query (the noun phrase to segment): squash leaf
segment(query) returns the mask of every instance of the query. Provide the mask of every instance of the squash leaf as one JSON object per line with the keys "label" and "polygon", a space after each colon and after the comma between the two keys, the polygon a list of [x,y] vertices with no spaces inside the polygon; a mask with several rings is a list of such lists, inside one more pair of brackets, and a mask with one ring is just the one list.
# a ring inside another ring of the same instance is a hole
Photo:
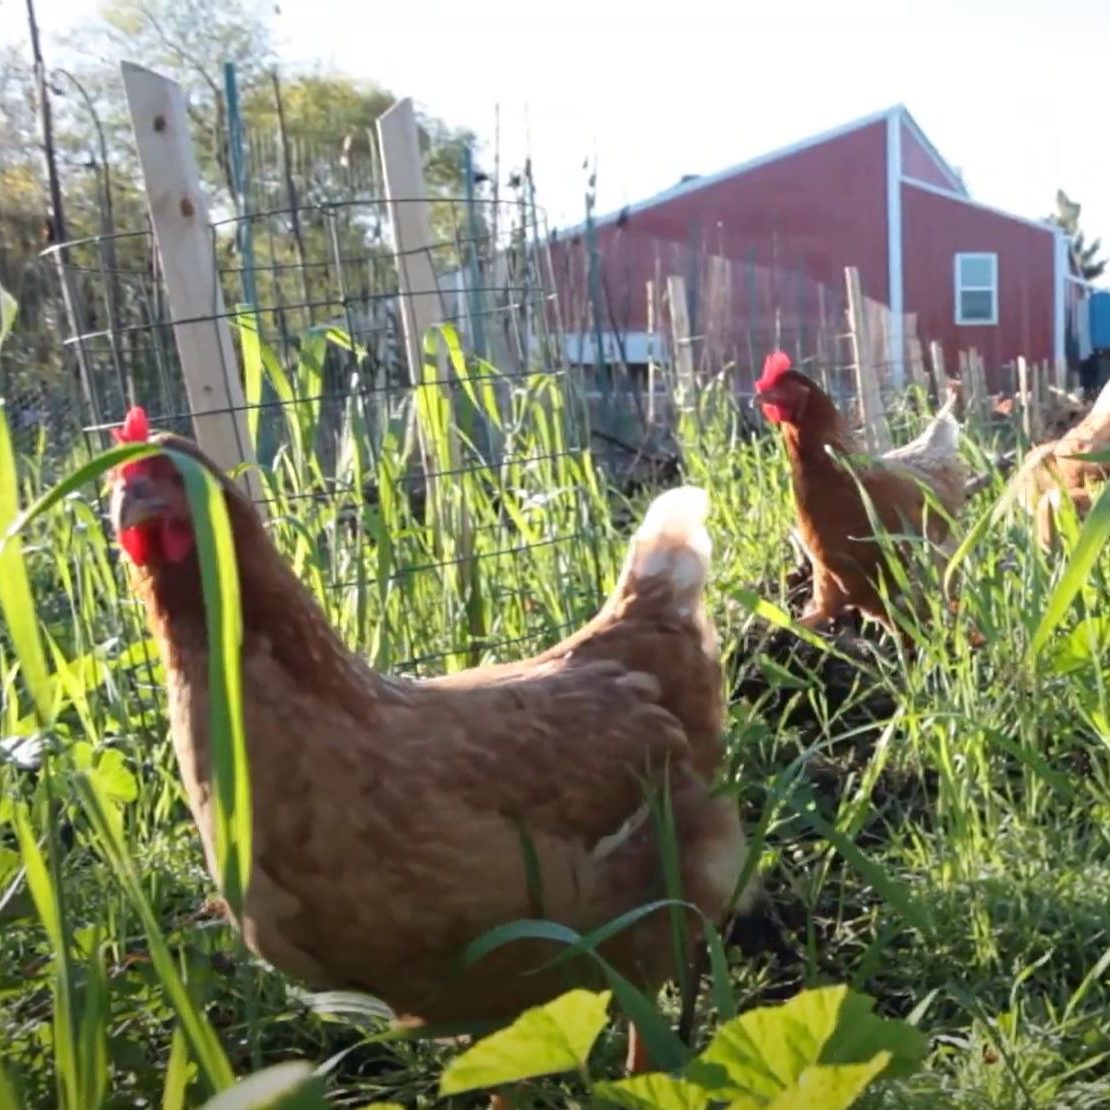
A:
{"label": "squash leaf", "polygon": [[781,1006],[757,1008],[721,1026],[705,1051],[686,1068],[685,1077],[702,1087],[715,1101],[726,1099],[737,1110],[806,1108],[829,1110],[850,1105],[873,1078],[908,1075],[924,1057],[927,1045],[925,1036],[905,1022],[880,1018],[871,1012],[874,1000],[841,986],[805,991]]}
{"label": "squash leaf", "polygon": [[690,1081],[662,1073],[651,1073],[612,1082],[601,1082],[593,1086],[592,1093],[605,1104],[635,1110],[703,1110],[708,1104],[708,1097],[704,1090]]}
{"label": "squash leaf", "polygon": [[589,1053],[606,1023],[611,992],[594,992],[578,989],[567,993],[542,1006],[526,1011],[510,1025],[489,1035],[455,1058],[441,1076],[440,1095],[446,1096],[569,1071],[584,1071]]}

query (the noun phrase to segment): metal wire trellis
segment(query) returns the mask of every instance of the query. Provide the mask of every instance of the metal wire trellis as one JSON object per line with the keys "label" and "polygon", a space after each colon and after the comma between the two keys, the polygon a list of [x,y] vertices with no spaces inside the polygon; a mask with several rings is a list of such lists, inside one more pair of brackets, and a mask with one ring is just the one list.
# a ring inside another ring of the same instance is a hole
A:
{"label": "metal wire trellis", "polygon": [[[279,209],[214,222],[211,242],[225,307],[192,319],[174,318],[151,231],[115,235],[110,252],[97,237],[52,248],[60,281],[68,282],[73,308],[65,328],[65,349],[78,353],[89,378],[82,431],[95,447],[133,402],[144,404],[154,426],[192,436],[194,420],[231,411],[243,414],[257,459],[274,538],[314,586],[350,643],[392,669],[425,669],[466,664],[556,636],[593,604],[609,567],[584,473],[587,436],[581,406],[547,337],[556,320],[533,215],[512,204],[475,203],[435,197],[431,202],[434,243],[428,250],[438,288],[402,294],[383,201],[344,201],[296,209],[297,245],[291,210]],[[218,368],[226,381],[243,377],[246,360],[255,358],[263,387],[241,405],[190,406],[174,329],[230,326],[236,361]],[[458,330],[466,368],[443,359],[417,383],[411,377],[401,316],[403,298],[432,295],[439,303],[438,317]],[[436,389],[449,399],[451,450],[429,442],[417,394]],[[466,487],[466,544],[433,520],[433,500]],[[251,223],[250,267],[239,251],[244,221]],[[111,288],[114,312],[103,310]]]}

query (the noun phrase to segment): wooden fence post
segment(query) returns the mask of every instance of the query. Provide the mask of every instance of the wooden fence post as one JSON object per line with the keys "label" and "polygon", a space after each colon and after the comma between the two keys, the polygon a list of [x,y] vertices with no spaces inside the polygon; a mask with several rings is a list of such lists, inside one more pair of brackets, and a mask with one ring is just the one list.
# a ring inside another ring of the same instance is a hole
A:
{"label": "wooden fence post", "polygon": [[1021,413],[1022,427],[1025,436],[1030,444],[1040,434],[1041,417],[1038,392],[1035,383],[1031,381],[1029,364],[1023,355],[1017,359],[1018,385],[1018,392],[1022,409]]}
{"label": "wooden fence post", "polygon": [[966,372],[971,394],[971,407],[980,418],[984,417],[988,408],[989,402],[987,394],[982,358],[974,347],[967,352],[966,367]]}
{"label": "wooden fence post", "polygon": [[845,267],[845,274],[848,308],[849,337],[851,341],[864,444],[870,452],[886,451],[891,445],[890,433],[886,422],[870,352],[861,287],[858,270],[854,267]]}
{"label": "wooden fence post", "polygon": [[393,234],[393,244],[399,279],[401,310],[411,381],[415,386],[422,380],[423,338],[427,331],[441,321],[443,315],[439,288],[430,253],[432,243],[416,121],[412,100],[406,97],[398,101],[378,118],[377,129],[381,151],[386,200]]}
{"label": "wooden fence post", "polygon": [[[246,419],[243,389],[219,280],[212,230],[190,133],[185,94],[177,83],[142,67],[124,61],[121,70],[158,248],[197,443],[222,470],[256,461]],[[261,511],[266,511],[257,471],[248,468],[239,480]]]}
{"label": "wooden fence post", "polygon": [[[441,554],[452,546],[457,555],[460,592],[467,588],[466,580],[472,568],[472,537],[467,507],[452,491],[462,490],[462,481],[444,481],[437,476],[442,468],[456,473],[462,466],[454,390],[447,384],[424,386],[424,336],[444,319],[438,280],[431,260],[432,241],[416,118],[411,98],[402,98],[378,118],[377,125],[387,205],[392,229],[394,254],[398,272],[401,311],[411,380],[416,389],[442,388],[448,405],[445,452],[446,468],[439,467],[436,445],[428,442],[425,424],[415,417],[429,504],[432,510],[438,548]],[[448,377],[447,360],[440,344],[436,377],[442,381]]]}
{"label": "wooden fence post", "polygon": [[678,409],[689,409],[693,404],[695,384],[693,351],[690,330],[686,284],[684,276],[671,274],[667,279],[667,293],[672,329],[672,338],[676,376],[676,401]]}
{"label": "wooden fence post", "polygon": [[942,405],[945,401],[947,386],[947,374],[946,374],[944,353],[942,345],[936,341],[932,341],[929,346],[930,356],[930,366],[936,395],[937,403]]}
{"label": "wooden fence post", "polygon": [[904,333],[907,349],[907,369],[910,382],[924,391],[928,395],[928,383],[925,370],[922,344],[917,332],[917,314],[908,314],[905,319]]}

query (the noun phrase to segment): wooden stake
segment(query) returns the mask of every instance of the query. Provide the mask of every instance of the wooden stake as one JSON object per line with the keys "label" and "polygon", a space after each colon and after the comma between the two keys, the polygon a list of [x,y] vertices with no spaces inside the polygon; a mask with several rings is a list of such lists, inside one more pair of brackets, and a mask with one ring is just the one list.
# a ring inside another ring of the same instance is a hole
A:
{"label": "wooden stake", "polygon": [[399,279],[401,308],[411,382],[415,385],[422,380],[423,336],[443,318],[439,289],[430,254],[432,243],[415,114],[411,97],[398,101],[378,118],[377,127],[382,156],[385,191],[393,235],[393,243]]}
{"label": "wooden stake", "polygon": [[[411,382],[419,389],[443,389],[449,412],[445,432],[447,443],[440,445],[429,442],[424,422],[416,421],[429,504],[432,508],[438,552],[456,551],[460,578],[466,575],[471,553],[471,534],[466,506],[450,496],[449,487],[437,475],[442,468],[457,471],[461,466],[461,451],[454,409],[455,394],[450,385],[424,386],[424,336],[443,319],[443,308],[431,254],[432,241],[416,119],[412,98],[402,98],[378,118],[377,125],[387,205],[392,228],[394,253],[399,279],[401,308]],[[434,377],[442,382],[448,375],[447,360],[440,344]],[[440,468],[438,447],[445,447],[446,467]]]}
{"label": "wooden stake", "polygon": [[929,344],[930,358],[930,364],[937,403],[942,405],[945,399],[947,383],[947,378],[943,348],[939,342],[933,341]]}
{"label": "wooden stake", "polygon": [[[197,442],[208,456],[223,470],[256,461],[247,426],[243,389],[219,280],[213,233],[191,137],[185,94],[175,82],[127,61],[120,66],[138,151],[183,373]],[[239,480],[261,511],[265,511],[257,471],[248,468]]]}
{"label": "wooden stake", "polygon": [[876,453],[890,449],[891,438],[884,414],[874,369],[870,356],[862,295],[858,270],[854,267],[845,267],[845,275],[848,303],[848,321],[864,441],[869,451]]}
{"label": "wooden stake", "polygon": [[695,384],[694,371],[694,359],[689,321],[686,282],[682,276],[672,274],[667,277],[667,292],[672,328],[672,337],[676,375],[676,402],[679,409],[693,408]]}
{"label": "wooden stake", "polygon": [[1031,369],[1026,359],[1022,356],[1017,359],[1018,393],[1020,398],[1022,430],[1028,442],[1033,443],[1041,433],[1042,421],[1039,394],[1036,381],[1035,367]]}
{"label": "wooden stake", "polygon": [[978,352],[974,347],[967,352],[966,367],[967,376],[971,395],[971,408],[980,418],[984,417],[988,405],[982,359]]}
{"label": "wooden stake", "polygon": [[912,313],[905,316],[904,333],[907,346],[907,369],[910,382],[928,394],[928,382],[925,370],[922,344],[917,334],[917,315]]}

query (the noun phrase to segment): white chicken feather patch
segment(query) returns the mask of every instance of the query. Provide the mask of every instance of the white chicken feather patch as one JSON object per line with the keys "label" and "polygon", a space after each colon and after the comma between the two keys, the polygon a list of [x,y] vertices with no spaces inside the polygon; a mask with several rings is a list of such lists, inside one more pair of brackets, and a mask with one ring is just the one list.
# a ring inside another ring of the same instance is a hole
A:
{"label": "white chicken feather patch", "polygon": [[883,460],[900,461],[934,455],[948,455],[957,451],[961,433],[961,426],[952,413],[956,399],[955,395],[948,400],[921,434],[905,445],[891,449],[882,456]]}
{"label": "white chicken feather patch", "polygon": [[685,486],[667,491],[656,498],[650,505],[632,540],[625,570],[641,581],[661,577],[669,579],[677,601],[684,607],[692,605],[702,591],[709,572],[712,550],[712,543],[705,524],[709,506],[707,493],[699,487]]}

